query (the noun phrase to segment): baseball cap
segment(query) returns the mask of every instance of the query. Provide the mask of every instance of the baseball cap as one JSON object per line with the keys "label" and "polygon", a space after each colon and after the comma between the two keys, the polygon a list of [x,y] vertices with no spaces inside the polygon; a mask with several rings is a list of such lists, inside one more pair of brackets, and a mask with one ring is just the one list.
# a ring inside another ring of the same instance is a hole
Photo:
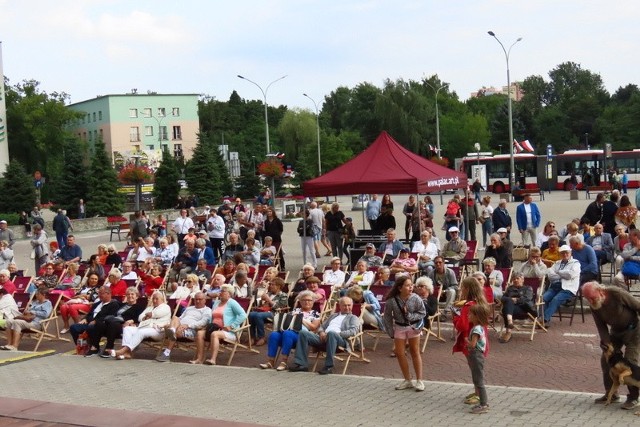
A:
{"label": "baseball cap", "polygon": [[7,224],[7,221],[5,220],[0,220],[0,223],[3,224]]}
{"label": "baseball cap", "polygon": [[502,227],[498,229],[497,232],[498,233],[506,233],[509,231],[506,228]]}
{"label": "baseball cap", "polygon": [[204,230],[201,230],[197,233],[201,235],[205,235],[208,233]]}
{"label": "baseball cap", "polygon": [[559,248],[559,252],[571,252],[571,247],[568,245],[563,245]]}
{"label": "baseball cap", "polygon": [[399,251],[402,252],[408,253],[410,252],[409,249],[405,248],[403,248]]}
{"label": "baseball cap", "polygon": [[447,230],[447,231],[451,233],[452,232],[458,232],[460,231],[458,227],[454,226],[453,226],[451,227]]}
{"label": "baseball cap", "polygon": [[347,217],[344,219],[350,222],[353,222],[353,219],[350,217]]}
{"label": "baseball cap", "polygon": [[366,246],[366,248],[374,248],[375,250],[375,245],[372,243],[367,243]]}

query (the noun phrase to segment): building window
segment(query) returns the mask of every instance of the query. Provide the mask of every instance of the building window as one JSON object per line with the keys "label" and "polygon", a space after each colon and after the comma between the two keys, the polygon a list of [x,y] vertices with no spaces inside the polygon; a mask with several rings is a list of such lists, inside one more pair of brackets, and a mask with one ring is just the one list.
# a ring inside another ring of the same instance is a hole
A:
{"label": "building window", "polygon": [[143,116],[146,118],[150,118],[152,115],[152,109],[150,108],[144,108],[143,112]]}
{"label": "building window", "polygon": [[94,112],[92,113],[93,121],[94,122],[96,122],[96,112]]}
{"label": "building window", "polygon": [[178,107],[173,107],[172,110],[172,114],[175,118],[176,117],[180,116],[180,112]]}
{"label": "building window", "polygon": [[87,139],[87,133],[85,132],[83,132],[83,136],[82,138],[85,142]]}
{"label": "building window", "polygon": [[147,149],[149,150],[153,150],[155,149],[153,144],[149,144],[151,145],[147,145]]}
{"label": "building window", "polygon": [[182,139],[181,132],[181,126],[173,126],[173,140],[180,140]]}
{"label": "building window", "polygon": [[133,151],[140,151],[140,145],[133,145]]}
{"label": "building window", "polygon": [[93,132],[93,137],[96,142],[98,139],[98,132],[99,131],[95,130]]}
{"label": "building window", "polygon": [[169,148],[168,149],[168,144],[162,144],[162,150],[165,151],[163,150],[168,150]]}
{"label": "building window", "polygon": [[159,129],[160,140],[168,140],[167,127],[165,126],[160,126]]}
{"label": "building window", "polygon": [[130,108],[132,109],[129,109],[129,117],[132,118],[137,118],[138,116],[138,110],[134,108]]}
{"label": "building window", "polygon": [[174,157],[177,159],[181,159],[183,155],[182,144],[174,144]]}
{"label": "building window", "polygon": [[102,111],[99,111],[98,114],[98,119],[101,121],[103,119],[102,115]]}
{"label": "building window", "polygon": [[90,130],[88,133],[88,140],[91,141],[92,141],[92,133]]}
{"label": "building window", "polygon": [[145,136],[153,136],[153,126],[145,126]]}
{"label": "building window", "polygon": [[166,109],[162,107],[159,107],[158,110],[158,116],[161,117],[165,117],[166,115]]}
{"label": "building window", "polygon": [[140,141],[139,128],[137,127],[130,127],[130,142],[136,142]]}
{"label": "building window", "polygon": [[104,134],[103,129],[100,129],[99,132],[100,136],[100,140],[103,141],[104,139]]}

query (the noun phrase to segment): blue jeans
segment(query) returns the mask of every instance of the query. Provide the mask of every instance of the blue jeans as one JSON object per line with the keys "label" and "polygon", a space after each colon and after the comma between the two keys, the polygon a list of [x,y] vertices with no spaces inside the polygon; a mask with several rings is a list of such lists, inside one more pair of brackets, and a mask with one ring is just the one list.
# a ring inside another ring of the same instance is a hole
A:
{"label": "blue jeans", "polygon": [[266,320],[273,318],[273,313],[269,311],[270,312],[261,312],[258,311],[249,313],[250,332],[251,336],[257,339],[263,338],[265,335],[265,329],[264,325]]}
{"label": "blue jeans", "polygon": [[493,224],[491,218],[487,218],[483,224],[482,222],[483,242],[483,246],[486,246],[487,242],[487,236],[491,235],[493,231]]}
{"label": "blue jeans", "polygon": [[329,368],[333,367],[334,357],[338,346],[346,346],[346,342],[338,333],[332,332],[327,333],[326,341],[322,343],[319,336],[315,333],[303,330],[299,332],[298,341],[296,349],[294,363],[303,367],[308,367],[308,349],[309,345],[319,347],[323,344],[325,344],[325,350],[326,354],[325,363],[325,367]]}
{"label": "blue jeans", "polygon": [[279,347],[281,347],[281,355],[288,356],[291,350],[296,344],[298,340],[298,333],[292,330],[286,330],[280,332],[274,331],[269,335],[268,341],[267,356],[270,358],[275,358]]}
{"label": "blue jeans", "polygon": [[570,291],[562,289],[561,282],[555,282],[550,285],[548,290],[543,294],[543,299],[545,304],[544,315],[544,319],[545,323],[550,321],[552,315],[557,312],[560,306],[565,302],[576,295]]}
{"label": "blue jeans", "polygon": [[74,343],[77,344],[78,337],[84,332],[87,331],[90,335],[94,325],[82,324],[77,323],[70,326],[70,333],[72,337]]}
{"label": "blue jeans", "polygon": [[58,245],[58,249],[62,249],[66,244],[68,233],[69,232],[56,232],[56,238]]}

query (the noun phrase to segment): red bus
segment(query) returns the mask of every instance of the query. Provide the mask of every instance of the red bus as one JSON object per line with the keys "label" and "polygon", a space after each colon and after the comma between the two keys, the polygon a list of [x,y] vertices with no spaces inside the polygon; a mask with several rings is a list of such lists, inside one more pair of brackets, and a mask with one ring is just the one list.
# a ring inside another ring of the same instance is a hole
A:
{"label": "red bus", "polygon": [[[628,188],[636,188],[640,187],[640,148],[630,151],[613,151],[610,158],[605,159],[603,150],[569,150],[553,156],[549,159],[546,155],[536,155],[529,153],[514,154],[515,175],[519,188],[540,188],[546,190],[568,190],[572,188],[574,178],[579,190],[588,185],[600,185],[611,180],[611,171],[614,170],[621,175],[626,171],[629,179]],[[469,152],[465,158],[455,160],[456,169],[466,173],[471,181],[479,178],[484,188],[495,193],[510,191],[509,184],[510,158],[508,154],[492,155],[477,155]]]}

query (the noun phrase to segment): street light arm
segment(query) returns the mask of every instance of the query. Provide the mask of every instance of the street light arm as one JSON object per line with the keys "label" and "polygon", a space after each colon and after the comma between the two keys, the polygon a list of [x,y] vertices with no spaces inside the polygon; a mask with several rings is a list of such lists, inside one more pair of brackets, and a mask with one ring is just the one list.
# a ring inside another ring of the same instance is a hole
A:
{"label": "street light arm", "polygon": [[317,114],[319,114],[319,109],[317,104],[315,100],[307,94],[305,93],[303,93],[303,97],[304,96],[312,101],[312,104],[313,102]]}
{"label": "street light arm", "polygon": [[267,94],[270,87],[270,86],[279,81],[287,77],[287,75],[285,75],[275,80],[270,83],[269,84],[266,88],[265,93],[264,91],[265,97],[266,100],[266,94]]}
{"label": "street light arm", "polygon": [[257,87],[258,87],[261,92],[266,104],[266,93],[259,84],[241,75],[237,75],[238,78],[245,80],[253,84]]}

